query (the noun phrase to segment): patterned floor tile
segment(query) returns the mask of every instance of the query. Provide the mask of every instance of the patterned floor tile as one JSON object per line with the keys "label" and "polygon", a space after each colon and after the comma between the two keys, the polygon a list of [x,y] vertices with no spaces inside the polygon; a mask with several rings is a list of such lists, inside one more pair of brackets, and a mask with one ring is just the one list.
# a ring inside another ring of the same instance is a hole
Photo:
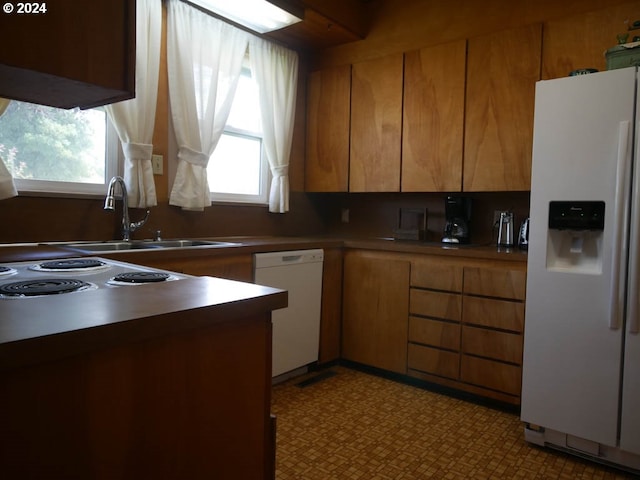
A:
{"label": "patterned floor tile", "polygon": [[614,480],[635,478],[627,474],[557,452],[532,446],[524,441],[522,425],[517,415],[459,400],[343,367],[332,367],[335,375],[301,388],[295,385],[301,381],[293,379],[273,387],[272,412],[277,415],[276,480],[497,480],[506,479],[529,480]]}

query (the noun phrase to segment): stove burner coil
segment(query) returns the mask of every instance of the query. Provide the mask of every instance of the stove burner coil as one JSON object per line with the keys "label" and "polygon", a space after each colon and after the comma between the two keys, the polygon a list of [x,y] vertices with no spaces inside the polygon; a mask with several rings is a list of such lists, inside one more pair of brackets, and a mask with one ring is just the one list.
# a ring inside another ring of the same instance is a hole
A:
{"label": "stove burner coil", "polygon": [[0,295],[11,297],[17,297],[34,296],[58,294],[69,293],[92,287],[92,284],[80,280],[72,279],[47,278],[43,279],[31,280],[9,283],[0,285]]}
{"label": "stove burner coil", "polygon": [[0,266],[0,276],[4,276],[13,274],[17,272],[16,270],[10,267],[4,266]]}
{"label": "stove burner coil", "polygon": [[167,280],[171,277],[169,274],[157,272],[127,272],[116,275],[112,280],[115,282],[134,283],[149,283],[162,282]]}
{"label": "stove burner coil", "polygon": [[106,266],[106,263],[98,260],[90,259],[66,259],[64,260],[59,260],[40,263],[39,266],[41,269],[56,270],[83,269],[88,269],[102,267]]}

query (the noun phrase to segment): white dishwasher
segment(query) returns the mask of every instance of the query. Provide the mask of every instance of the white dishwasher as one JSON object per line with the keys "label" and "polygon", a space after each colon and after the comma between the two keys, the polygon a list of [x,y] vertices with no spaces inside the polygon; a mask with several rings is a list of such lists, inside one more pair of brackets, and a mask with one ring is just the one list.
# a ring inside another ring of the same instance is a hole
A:
{"label": "white dishwasher", "polygon": [[274,311],[272,315],[273,333],[273,349],[272,376],[275,377],[307,365],[318,360],[322,287],[323,249],[273,252],[254,255],[254,282],[258,284],[288,290],[288,307]]}

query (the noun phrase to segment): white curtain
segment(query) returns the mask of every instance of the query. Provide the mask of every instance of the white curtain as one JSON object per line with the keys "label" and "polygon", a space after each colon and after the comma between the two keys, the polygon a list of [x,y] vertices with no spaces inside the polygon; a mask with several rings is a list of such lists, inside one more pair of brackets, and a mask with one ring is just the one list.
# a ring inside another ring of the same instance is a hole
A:
{"label": "white curtain", "polygon": [[264,146],[272,175],[272,181],[269,198],[269,212],[284,213],[289,210],[289,184],[288,171],[293,132],[298,70],[298,57],[296,52],[256,37],[252,37],[250,48],[250,54],[252,73],[255,77],[259,86],[259,94]]}
{"label": "white curtain", "polygon": [[178,165],[169,203],[187,210],[200,210],[211,205],[206,169],[209,159],[220,138],[229,115],[241,71],[242,63],[251,35],[204,13],[178,0],[169,0],[168,7],[167,57],[168,65],[170,105],[178,146]]}
{"label": "white curtain", "polygon": [[[0,200],[17,196],[18,193],[11,174],[7,168],[3,160],[0,157]],[[3,114],[10,103],[8,99],[0,98],[0,118]]]}
{"label": "white curtain", "polygon": [[136,98],[105,107],[122,143],[125,158],[124,177],[129,196],[130,207],[144,208],[157,205],[157,201],[151,161],[153,148],[152,143],[156,109],[158,85],[161,36],[162,10],[162,0],[137,0],[136,21]]}

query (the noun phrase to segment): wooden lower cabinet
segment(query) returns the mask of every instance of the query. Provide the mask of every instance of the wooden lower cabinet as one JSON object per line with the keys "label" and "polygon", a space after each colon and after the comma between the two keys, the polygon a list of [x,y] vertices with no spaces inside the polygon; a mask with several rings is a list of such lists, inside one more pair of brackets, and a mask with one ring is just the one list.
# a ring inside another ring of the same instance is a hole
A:
{"label": "wooden lower cabinet", "polygon": [[426,346],[413,343],[409,343],[408,352],[408,363],[411,369],[427,372],[439,376],[456,380],[459,376],[460,357],[459,353]]}
{"label": "wooden lower cabinet", "polygon": [[519,404],[520,399],[524,312],[525,276],[526,267],[524,263],[424,256],[411,258],[410,308],[408,346],[408,374],[413,377],[513,404]]}
{"label": "wooden lower cabinet", "polygon": [[349,360],[394,372],[404,374],[407,368],[407,350],[410,262],[400,254],[392,254],[354,250],[346,250],[344,256],[342,351],[342,357]]}
{"label": "wooden lower cabinet", "polygon": [[457,257],[357,250],[347,250],[344,257],[343,332],[342,358],[514,405],[519,405],[520,399],[525,297],[526,263],[521,261],[487,260]]}
{"label": "wooden lower cabinet", "polygon": [[322,364],[334,361],[340,359],[341,337],[342,282],[343,272],[343,257],[341,248],[329,248],[324,250],[321,315],[319,357],[319,363]]}
{"label": "wooden lower cabinet", "polygon": [[[271,403],[271,325],[270,312],[137,342],[122,339],[122,344],[106,348],[87,346],[88,353],[0,372],[0,406],[5,413],[0,440],[0,460],[4,479],[157,479],[225,480],[274,478],[274,423],[269,414]],[[209,308],[175,314],[203,317],[200,326],[210,323]]]}

